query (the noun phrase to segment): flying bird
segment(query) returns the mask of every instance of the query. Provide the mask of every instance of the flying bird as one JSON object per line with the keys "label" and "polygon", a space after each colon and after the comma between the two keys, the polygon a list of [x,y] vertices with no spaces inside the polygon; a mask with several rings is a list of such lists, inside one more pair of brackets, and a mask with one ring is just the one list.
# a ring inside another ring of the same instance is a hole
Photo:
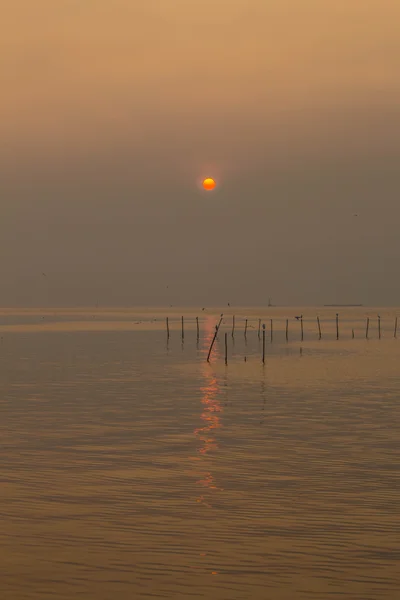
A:
{"label": "flying bird", "polygon": [[295,319],[298,320],[302,319],[302,316],[304,315],[299,315],[301,316],[295,316]]}

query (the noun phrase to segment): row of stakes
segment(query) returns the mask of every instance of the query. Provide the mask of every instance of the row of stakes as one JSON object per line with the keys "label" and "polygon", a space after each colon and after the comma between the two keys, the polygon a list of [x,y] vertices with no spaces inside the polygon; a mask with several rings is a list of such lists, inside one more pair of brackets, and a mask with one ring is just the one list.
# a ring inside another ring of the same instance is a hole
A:
{"label": "row of stakes", "polygon": [[[263,365],[265,362],[265,338],[266,328],[265,323],[261,325],[262,321],[259,318],[258,329],[258,338],[261,339],[261,330],[263,344],[262,359]],[[216,325],[214,335],[209,350],[207,358],[207,362],[209,362],[214,344],[216,340],[219,330],[223,320],[223,314],[221,314],[219,321]],[[370,317],[366,318],[366,325],[365,338],[369,338]],[[336,313],[336,339],[339,340],[339,315]],[[304,341],[303,316],[299,318],[301,330],[301,341]],[[318,336],[321,341],[322,333],[320,320],[317,315]],[[184,318],[182,315],[181,320],[181,334],[182,342],[184,339]],[[225,332],[225,364],[227,364],[227,344],[228,334]],[[381,339],[381,318],[378,314],[378,338]],[[197,338],[199,341],[200,335],[199,317],[196,316],[197,334]],[[286,318],[286,341],[289,341],[289,320]],[[398,318],[396,316],[394,327],[394,338],[397,338]],[[270,340],[273,341],[273,319],[270,319]],[[170,336],[169,318],[166,318],[167,340]],[[234,338],[235,330],[235,315],[232,318],[232,330],[231,334]],[[245,320],[244,336],[247,337],[248,319]],[[354,328],[352,330],[352,338],[355,338]]]}

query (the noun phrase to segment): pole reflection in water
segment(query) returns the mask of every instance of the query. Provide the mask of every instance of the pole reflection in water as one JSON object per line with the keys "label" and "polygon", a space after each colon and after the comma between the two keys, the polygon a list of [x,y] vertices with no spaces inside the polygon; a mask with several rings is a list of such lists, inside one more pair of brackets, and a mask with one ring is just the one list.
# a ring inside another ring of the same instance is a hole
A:
{"label": "pole reflection in water", "polygon": [[[217,486],[215,478],[210,469],[212,462],[210,455],[218,449],[218,442],[215,436],[216,430],[222,427],[220,415],[221,417],[222,409],[220,402],[220,387],[219,382],[212,365],[204,360],[202,363],[202,369],[205,385],[201,388],[202,396],[201,398],[202,408],[201,418],[204,425],[194,430],[194,434],[200,442],[200,446],[198,450],[199,455],[197,458],[205,468],[201,473],[201,477],[197,483],[208,490],[216,491],[222,489]],[[203,339],[203,350],[206,355],[212,339],[214,334],[214,322],[208,319],[205,325],[205,335]],[[211,508],[210,501],[203,494],[196,500]],[[218,346],[216,345],[213,351],[213,361],[221,359]]]}

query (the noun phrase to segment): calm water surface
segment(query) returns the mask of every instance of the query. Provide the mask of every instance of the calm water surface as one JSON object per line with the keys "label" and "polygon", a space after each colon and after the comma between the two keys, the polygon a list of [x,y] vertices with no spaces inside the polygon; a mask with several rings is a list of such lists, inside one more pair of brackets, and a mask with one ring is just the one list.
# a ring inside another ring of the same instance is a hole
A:
{"label": "calm water surface", "polygon": [[[178,314],[171,314],[171,338],[167,345],[162,316],[119,314],[15,313],[3,311],[0,317],[0,429],[1,433],[0,478],[2,525],[0,529],[1,600],[85,598],[89,599],[180,598],[302,600],[340,597],[349,600],[399,599],[400,595],[400,344],[392,335],[394,311],[384,311],[382,340],[377,339],[376,316],[371,324],[371,340],[364,339],[365,308],[341,316],[341,339],[335,340],[334,310],[323,316],[323,340],[317,341],[314,316],[305,317],[305,341],[300,342],[299,324],[290,313],[290,340],[286,344],[284,313],[273,312],[273,341],[267,316],[266,366],[261,365],[257,317],[252,313],[246,340],[243,334],[244,313],[239,315],[236,336],[232,341],[228,316],[209,365],[205,359],[218,314],[202,314],[198,344],[193,316],[185,324],[184,344],[180,338]],[[224,365],[224,331],[228,332],[228,367]]]}

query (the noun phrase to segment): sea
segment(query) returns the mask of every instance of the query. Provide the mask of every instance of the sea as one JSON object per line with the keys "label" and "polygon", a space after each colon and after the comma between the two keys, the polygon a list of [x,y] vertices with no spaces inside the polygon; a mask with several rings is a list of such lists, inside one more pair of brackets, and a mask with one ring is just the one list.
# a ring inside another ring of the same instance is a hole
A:
{"label": "sea", "polygon": [[400,335],[395,328],[400,308],[368,307],[207,307],[0,309],[0,600],[123,600],[146,599],[277,600],[399,600],[400,594]]}

